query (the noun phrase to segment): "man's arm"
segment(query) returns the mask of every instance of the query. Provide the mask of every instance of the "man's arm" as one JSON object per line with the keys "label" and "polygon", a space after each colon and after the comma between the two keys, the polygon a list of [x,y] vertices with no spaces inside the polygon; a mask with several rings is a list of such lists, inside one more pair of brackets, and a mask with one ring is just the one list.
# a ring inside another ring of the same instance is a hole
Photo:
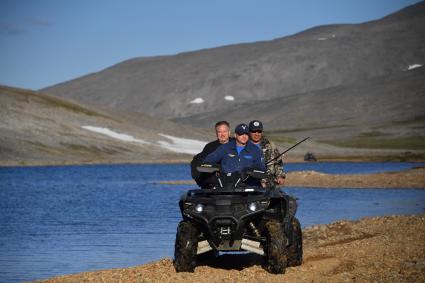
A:
{"label": "man's arm", "polygon": [[194,180],[195,180],[199,179],[201,175],[199,171],[198,172],[197,167],[201,165],[204,159],[201,155],[201,153],[200,153],[196,155],[195,155],[192,160],[190,164],[191,168],[191,175]]}
{"label": "man's arm", "polygon": [[206,156],[204,160],[204,163],[213,164],[218,164],[220,163],[222,159],[224,154],[224,150],[223,145],[221,145],[214,151]]}
{"label": "man's arm", "polygon": [[211,153],[217,149],[220,145],[217,140],[215,140],[205,145],[203,149],[199,154],[199,157],[203,159],[205,159],[207,155]]}
{"label": "man's arm", "polygon": [[214,151],[217,147],[216,143],[215,145],[216,140],[205,145],[202,151],[194,156],[191,162],[191,172],[192,178],[196,181],[200,178],[202,174],[198,172],[197,167],[201,165],[208,154]]}
{"label": "man's arm", "polygon": [[255,169],[261,170],[266,172],[267,171],[267,167],[266,167],[263,153],[257,146],[253,145],[254,151],[255,149],[255,154],[254,165]]}
{"label": "man's arm", "polygon": [[[283,169],[283,156],[281,156],[274,161],[267,167],[273,176],[277,184],[282,185],[284,184],[286,176],[286,174]],[[272,143],[270,141],[271,151],[271,159],[275,158],[280,155],[280,153],[276,146]]]}

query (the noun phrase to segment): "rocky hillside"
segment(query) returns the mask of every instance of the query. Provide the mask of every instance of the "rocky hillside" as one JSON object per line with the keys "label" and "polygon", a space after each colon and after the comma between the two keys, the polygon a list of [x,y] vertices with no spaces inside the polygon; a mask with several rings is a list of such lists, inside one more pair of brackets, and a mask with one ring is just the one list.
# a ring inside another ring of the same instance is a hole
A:
{"label": "rocky hillside", "polygon": [[0,152],[0,165],[53,164],[73,163],[146,162],[185,158],[202,149],[203,144],[202,140],[207,140],[211,135],[195,129],[139,114],[135,115],[129,113],[119,114],[97,109],[70,101],[36,92],[26,90],[0,86]]}
{"label": "rocky hillside", "polygon": [[[294,35],[269,41],[227,46],[168,56],[131,59],[102,71],[44,89],[47,93],[75,99],[98,106],[146,113],[157,117],[173,119],[182,118],[185,123],[203,126],[211,126],[211,120],[220,117],[236,120],[248,120],[254,112],[257,117],[266,120],[271,129],[288,130],[298,128],[345,126],[347,119],[349,125],[361,126],[368,122],[390,124],[395,122],[415,120],[423,114],[424,97],[423,86],[424,72],[409,74],[413,70],[425,64],[425,1],[378,20],[360,24],[319,26]],[[238,111],[246,104],[250,105],[249,111]],[[406,96],[411,107],[406,109]],[[412,87],[406,83],[398,85],[408,79]],[[274,106],[272,111],[267,111],[270,105]],[[360,120],[354,119],[361,116]]]}
{"label": "rocky hillside", "polygon": [[358,135],[374,135],[395,137],[418,136],[423,135],[425,128],[425,77],[425,67],[360,81],[350,85],[343,85],[320,90],[280,97],[260,102],[249,102],[236,104],[232,113],[226,109],[222,109],[211,112],[198,114],[184,118],[174,119],[176,121],[201,127],[221,117],[227,117],[231,122],[244,121],[249,121],[249,116],[261,119],[268,129],[274,132],[296,137],[313,136],[317,139],[349,138]]}
{"label": "rocky hillside", "polygon": [[[211,128],[207,131],[155,118],[139,113],[101,109],[41,93],[22,89],[0,86],[0,102],[2,106],[0,110],[0,165],[31,165],[97,163],[121,163],[126,162],[137,163],[152,162],[189,161],[193,155],[201,150],[205,142],[213,139],[214,135]],[[400,150],[386,150],[354,149],[332,146],[309,141],[291,151],[290,160],[301,161],[305,152],[314,150],[320,158],[325,156],[337,158],[344,158],[352,156],[372,156],[373,158],[384,159],[402,154]],[[285,142],[279,145],[284,148],[288,148],[292,144]]]}

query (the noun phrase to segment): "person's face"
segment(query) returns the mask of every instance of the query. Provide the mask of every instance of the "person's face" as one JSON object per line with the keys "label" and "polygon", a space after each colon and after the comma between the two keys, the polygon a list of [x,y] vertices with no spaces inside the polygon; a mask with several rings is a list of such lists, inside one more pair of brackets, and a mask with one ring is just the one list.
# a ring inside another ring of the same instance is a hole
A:
{"label": "person's face", "polygon": [[228,127],[225,125],[220,125],[216,127],[216,134],[217,138],[221,144],[227,143],[229,141],[230,131],[229,127]]}
{"label": "person's face", "polygon": [[262,138],[262,131],[258,130],[257,130],[253,132],[250,132],[250,137],[253,143],[259,143]]}
{"label": "person's face", "polygon": [[249,139],[249,138],[248,134],[243,134],[241,135],[235,134],[236,143],[239,145],[246,145]]}

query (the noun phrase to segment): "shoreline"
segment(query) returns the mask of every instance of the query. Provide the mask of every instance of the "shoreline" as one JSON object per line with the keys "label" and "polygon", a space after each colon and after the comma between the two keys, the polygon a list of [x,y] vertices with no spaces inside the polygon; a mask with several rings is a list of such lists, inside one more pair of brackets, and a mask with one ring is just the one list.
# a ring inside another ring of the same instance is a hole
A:
{"label": "shoreline", "polygon": [[[297,171],[287,173],[285,184],[282,188],[283,190],[287,187],[318,188],[325,188],[340,189],[340,188],[349,189],[425,189],[425,168],[420,167],[413,169],[383,173],[361,174],[343,174],[327,174],[314,171]],[[159,181],[158,184],[181,185],[192,185],[196,183],[192,180],[174,180],[172,181]]]}
{"label": "shoreline", "polygon": [[63,282],[71,283],[82,282],[178,282],[190,283],[201,282],[352,282],[425,282],[425,214],[411,215],[386,216],[362,218],[356,221],[341,220],[325,225],[315,225],[303,229],[304,260],[301,266],[287,268],[285,274],[270,274],[261,267],[262,260],[261,256],[251,254],[241,255],[223,255],[218,258],[212,258],[198,264],[194,273],[176,273],[172,264],[172,258],[162,258],[156,261],[132,267],[92,271],[55,277],[34,282],[56,283]]}
{"label": "shoreline", "polygon": [[399,171],[380,173],[365,174],[341,175],[320,173],[315,171],[305,171],[291,172],[287,174],[285,186],[292,187],[303,187],[326,188],[355,188],[398,189],[425,189],[425,168],[420,167],[412,169]]}
{"label": "shoreline", "polygon": [[[53,161],[49,162],[29,161],[16,161],[0,160],[0,167],[36,167],[59,166],[73,166],[96,165],[122,165],[129,164],[133,165],[156,164],[174,164],[185,163],[190,164],[192,157],[183,157],[181,158],[159,159],[133,160],[91,160],[69,161]],[[320,158],[318,162],[351,162],[355,163],[360,162],[400,162],[421,163],[425,162],[425,159],[421,158],[405,158],[398,156],[355,156],[349,157],[351,156],[342,157],[336,156],[332,157]],[[305,161],[302,156],[297,156],[295,157],[285,157],[285,163],[310,163],[309,161]]]}

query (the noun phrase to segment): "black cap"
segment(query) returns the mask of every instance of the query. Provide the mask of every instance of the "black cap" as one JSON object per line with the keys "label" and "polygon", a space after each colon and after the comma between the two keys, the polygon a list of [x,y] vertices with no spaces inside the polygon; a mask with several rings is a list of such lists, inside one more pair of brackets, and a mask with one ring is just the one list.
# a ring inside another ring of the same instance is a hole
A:
{"label": "black cap", "polygon": [[249,123],[249,131],[253,132],[256,131],[263,131],[263,126],[261,121],[258,120],[254,120]]}
{"label": "black cap", "polygon": [[235,133],[239,135],[248,134],[249,132],[248,125],[247,125],[243,123],[242,124],[238,124],[235,129]]}

